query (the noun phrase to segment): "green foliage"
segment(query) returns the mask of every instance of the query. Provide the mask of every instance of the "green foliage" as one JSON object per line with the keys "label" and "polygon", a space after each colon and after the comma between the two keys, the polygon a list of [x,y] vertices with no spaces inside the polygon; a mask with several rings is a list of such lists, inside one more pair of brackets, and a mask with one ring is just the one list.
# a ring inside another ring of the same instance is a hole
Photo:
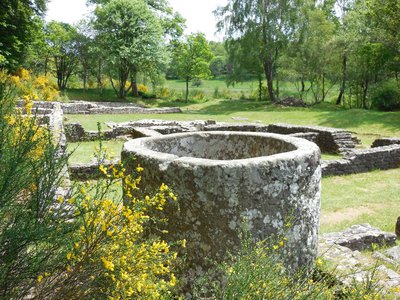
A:
{"label": "green foliage", "polygon": [[[234,0],[230,0],[226,6],[217,10],[216,14],[219,18],[218,28],[221,30],[225,29],[226,38],[235,44],[239,44],[244,54],[250,49],[254,50],[247,53],[252,61],[252,70],[261,68],[264,72],[267,82],[267,86],[270,100],[274,102],[276,100],[273,84],[276,75],[277,69],[276,63],[281,53],[286,47],[296,28],[296,23],[298,8],[302,2],[292,1],[268,1],[248,0],[244,1]],[[236,46],[230,47],[230,49],[227,44],[227,51],[230,56],[232,51],[236,52]]]}
{"label": "green foliage", "polygon": [[56,191],[55,187],[63,185],[62,176],[63,168],[66,164],[66,157],[60,156],[58,145],[53,143],[52,138],[47,129],[37,125],[37,118],[30,113],[32,103],[28,101],[25,106],[28,115],[24,116],[15,109],[15,103],[10,95],[10,83],[5,75],[1,73],[0,86],[0,165],[0,219],[0,294],[2,299],[21,299],[31,294],[37,278],[41,271],[59,267],[65,253],[65,247],[68,235],[74,228],[74,224],[62,222],[67,218],[66,211],[60,211],[55,205]]}
{"label": "green foliage", "polygon": [[188,102],[189,89],[188,84],[193,79],[207,78],[210,74],[209,64],[213,56],[210,47],[204,35],[200,33],[187,36],[185,42],[175,42],[173,52],[175,65],[174,67],[178,76],[186,81],[186,94],[185,98]]}
{"label": "green foliage", "polygon": [[[105,57],[108,67],[108,73],[115,91],[119,98],[125,99],[128,92],[132,89],[134,96],[138,96],[136,81],[136,77],[139,72],[150,74],[157,73],[168,60],[166,54],[163,43],[162,38],[163,31],[159,20],[144,2],[139,0],[112,0],[108,4],[98,7],[95,12],[96,18],[94,26],[101,49],[105,53]],[[128,80],[132,81],[130,85],[127,84]],[[115,84],[113,78],[118,78]]]}
{"label": "green foliage", "polygon": [[395,110],[396,109],[400,109],[400,84],[395,80],[387,80],[389,81],[384,81],[375,85],[371,88],[370,99],[374,108],[385,111]]}
{"label": "green foliage", "polygon": [[57,80],[57,84],[60,90],[64,90],[66,88],[68,81],[73,73],[76,69],[79,62],[77,42],[78,36],[76,28],[66,23],[52,21],[45,27],[45,38],[49,48],[50,55],[52,56],[55,69],[55,73]]}
{"label": "green foliage", "polygon": [[0,3],[0,68],[4,68],[14,70],[21,66],[21,65],[25,60],[29,44],[34,40],[35,34],[41,27],[37,25],[40,23],[40,19],[34,16],[42,16],[45,10],[46,5],[46,1],[42,0],[29,1],[7,0],[2,0]]}
{"label": "green foliage", "polygon": [[[126,299],[130,298],[151,299],[170,299],[177,280],[172,272],[177,255],[169,250],[171,246],[156,236],[149,237],[144,235],[150,219],[153,227],[157,224],[162,227],[161,221],[150,216],[153,211],[162,211],[164,206],[177,199],[164,183],[154,195],[139,199],[135,197],[140,181],[139,173],[144,170],[139,166],[128,173],[121,162],[109,169],[101,166],[99,172],[103,172],[106,178],[95,183],[88,183],[72,188],[67,194],[59,195],[60,187],[70,188],[64,178],[67,158],[60,150],[53,137],[46,127],[40,125],[32,110],[33,102],[27,101],[22,109],[16,109],[13,94],[12,80],[2,71],[0,77],[0,171],[0,299],[24,299],[33,296],[38,299]],[[98,159],[103,162],[108,156],[100,152]],[[122,182],[123,186],[125,203],[120,192]]]}
{"label": "green foliage", "polygon": [[199,287],[197,288],[195,297],[227,300],[246,299],[288,299],[333,299],[333,294],[323,280],[329,281],[322,277],[316,283],[311,269],[300,271],[295,274],[291,274],[284,268],[280,257],[280,253],[284,247],[285,242],[284,238],[276,241],[272,238],[266,241],[255,243],[248,238],[243,241],[241,250],[237,254],[229,256],[229,259],[219,266],[223,279],[221,282],[210,282],[208,278],[199,280]]}

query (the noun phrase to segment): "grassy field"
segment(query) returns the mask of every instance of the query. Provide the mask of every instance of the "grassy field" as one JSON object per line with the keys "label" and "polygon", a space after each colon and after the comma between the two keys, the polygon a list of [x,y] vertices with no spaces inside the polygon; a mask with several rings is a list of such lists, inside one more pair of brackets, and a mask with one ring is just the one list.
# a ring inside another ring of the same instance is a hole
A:
{"label": "grassy field", "polygon": [[[400,136],[400,112],[383,112],[354,109],[350,110],[342,109],[327,103],[307,108],[286,108],[262,102],[241,100],[224,100],[192,101],[188,103],[173,101],[150,100],[144,103],[151,107],[178,106],[184,111],[180,114],[156,115],[90,115],[66,115],[66,122],[79,122],[88,130],[96,130],[99,121],[105,129],[104,121],[123,122],[142,119],[186,120],[202,120],[213,119],[218,121],[235,122],[234,117],[247,118],[244,122],[258,122],[262,124],[277,123],[287,123],[303,125],[316,125],[343,128],[357,134],[362,140],[364,146],[369,146],[375,138],[385,136]],[[393,231],[397,217],[400,213],[399,207],[400,183],[400,169],[384,171],[377,171],[361,174],[323,178],[322,185],[322,209],[321,232],[329,232],[343,229],[353,224],[364,223],[369,223],[384,230]],[[72,161],[91,161],[90,153],[98,143],[81,143],[72,156]],[[121,150],[123,142],[108,141],[105,146],[117,153]],[[323,155],[323,159],[338,159],[336,155]],[[70,144],[68,150],[75,148],[79,144]]]}
{"label": "grassy field", "polygon": [[376,138],[381,137],[400,136],[400,112],[382,112],[370,110],[352,109],[343,109],[331,104],[325,103],[307,108],[289,108],[278,106],[256,101],[236,100],[215,100],[191,102],[187,104],[183,102],[151,100],[145,103],[150,107],[173,106],[178,106],[182,108],[183,113],[177,114],[155,115],[145,115],[141,114],[133,115],[93,115],[89,118],[84,115],[66,115],[66,122],[79,122],[88,130],[97,130],[97,122],[101,123],[103,128],[107,128],[104,123],[109,121],[118,122],[124,122],[143,119],[186,120],[202,120],[213,119],[218,121],[235,122],[234,118],[238,117],[248,119],[243,122],[258,122],[262,124],[279,123],[286,123],[302,125],[315,125],[342,128],[353,132],[361,139],[364,145],[369,146]]}
{"label": "grassy field", "polygon": [[321,232],[331,232],[343,229],[354,224],[368,223],[383,230],[393,232],[397,218],[400,214],[399,204],[400,202],[400,169],[394,169],[385,171],[376,171],[365,173],[343,176],[338,176],[323,178],[322,183],[322,204],[321,227]]}
{"label": "grassy field", "polygon": [[[254,100],[258,99],[258,81],[251,80],[233,85],[227,86],[224,78],[214,78],[216,79],[202,80],[200,86],[194,86],[191,82],[189,85],[189,99],[194,100],[228,99],[232,100],[245,99],[250,99]],[[119,101],[114,91],[111,86],[107,85],[101,92],[95,88],[90,88],[85,91],[81,88],[77,88],[75,84],[75,88],[70,88],[63,92],[64,96],[71,100],[104,101]],[[168,98],[173,100],[185,98],[185,81],[181,80],[166,80],[163,85],[164,91],[168,90],[169,94]],[[280,82],[280,98],[284,98],[290,96],[299,97],[298,89],[294,83],[290,82]],[[334,99],[337,95],[337,86],[334,86],[327,94],[328,101]],[[146,85],[150,94],[160,94],[161,87],[157,87],[154,92],[150,85]],[[309,103],[313,103],[313,94],[310,92],[304,95],[304,99]],[[134,98],[129,95],[125,101],[136,102],[138,98]],[[310,86],[306,83],[306,89]]]}
{"label": "grassy field", "polygon": [[[67,147],[67,152],[72,154],[69,158],[69,163],[88,163],[96,160],[95,155],[96,151],[99,147],[99,141],[95,141],[92,142],[69,143]],[[112,140],[110,141],[104,141],[102,142],[104,150],[109,154],[111,158],[119,158],[124,142],[123,140]]]}

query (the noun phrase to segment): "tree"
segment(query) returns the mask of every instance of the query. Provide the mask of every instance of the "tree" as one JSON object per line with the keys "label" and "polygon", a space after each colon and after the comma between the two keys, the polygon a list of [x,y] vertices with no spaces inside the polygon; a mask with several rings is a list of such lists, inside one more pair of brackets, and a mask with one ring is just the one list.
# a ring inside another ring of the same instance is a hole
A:
{"label": "tree", "polygon": [[33,18],[36,16],[43,16],[46,6],[46,1],[44,0],[25,1],[11,0],[2,0],[0,3],[0,66],[10,70],[15,69],[23,63],[26,57],[28,46],[33,40],[35,36],[34,32],[39,29],[38,22]]}
{"label": "tree", "polygon": [[267,81],[268,92],[270,100],[274,102],[276,100],[273,82],[277,69],[277,63],[281,50],[284,49],[295,29],[295,22],[298,3],[293,0],[279,0],[275,1],[261,0],[229,0],[226,6],[218,9],[215,13],[220,19],[218,26],[220,30],[225,29],[225,34],[228,39],[236,39],[248,36],[252,38],[246,40],[257,52],[257,56],[263,68]]}
{"label": "tree", "polygon": [[226,75],[227,67],[227,56],[226,51],[224,45],[224,43],[220,42],[209,41],[209,45],[214,57],[210,63],[210,68],[212,76],[215,77],[223,75]]}
{"label": "tree", "polygon": [[[131,89],[134,96],[138,96],[136,80],[138,72],[145,72],[158,66],[165,64],[168,60],[162,38],[163,30],[158,19],[155,15],[143,1],[137,0],[112,0],[108,4],[98,7],[95,11],[96,19],[94,25],[98,39],[101,45],[102,49],[106,54],[109,76],[113,87],[119,98],[125,99],[128,93]],[[127,87],[128,80],[132,83]],[[117,78],[116,82],[113,81],[116,76]]]}
{"label": "tree", "polygon": [[179,77],[185,80],[186,84],[186,89],[185,100],[188,101],[189,86],[189,82],[194,79],[204,78],[210,75],[210,71],[209,64],[213,57],[209,44],[203,33],[198,33],[187,36],[185,41],[176,43],[174,50],[174,59],[176,63],[176,72]]}
{"label": "tree", "polygon": [[87,82],[90,74],[90,70],[92,65],[96,65],[96,61],[92,54],[91,48],[93,48],[93,41],[90,35],[90,27],[88,23],[83,19],[77,26],[78,33],[76,39],[76,45],[80,67],[79,74],[83,82],[83,88],[85,92],[87,88]]}
{"label": "tree", "polygon": [[77,41],[78,35],[77,30],[72,26],[66,23],[52,21],[45,27],[46,35],[46,40],[50,48],[50,51],[53,58],[58,86],[60,90],[64,90],[71,76],[76,69],[79,62],[78,55]]}
{"label": "tree", "polygon": [[[292,58],[288,67],[296,74],[295,81],[301,83],[300,96],[302,97],[305,92],[305,80],[310,81],[310,86],[309,90],[313,93],[315,102],[317,103],[325,100],[326,95],[332,85],[336,83],[335,77],[330,74],[332,70],[332,46],[330,42],[336,32],[336,27],[334,23],[330,21],[324,11],[318,8],[305,7],[302,16],[303,19],[301,27],[298,31],[295,40],[290,44],[288,56]],[[329,87],[327,83],[329,76],[332,82]]]}
{"label": "tree", "polygon": [[258,97],[261,102],[262,98],[262,85],[264,70],[261,61],[257,58],[258,52],[257,48],[253,47],[251,42],[253,38],[251,33],[236,39],[230,38],[225,41],[225,46],[227,50],[228,54],[228,63],[227,84],[231,85],[248,80],[250,76],[256,77],[258,81]]}

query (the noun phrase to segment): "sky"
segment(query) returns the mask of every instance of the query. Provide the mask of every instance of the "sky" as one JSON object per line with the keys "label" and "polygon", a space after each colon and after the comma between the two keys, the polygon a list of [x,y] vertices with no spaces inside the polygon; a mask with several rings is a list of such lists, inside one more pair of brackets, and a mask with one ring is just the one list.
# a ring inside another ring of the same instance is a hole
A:
{"label": "sky", "polygon": [[[213,12],[218,6],[222,6],[226,4],[228,0],[169,0],[170,5],[186,19],[186,34],[201,32],[205,34],[209,40],[221,40],[223,36],[214,34],[216,30],[215,26],[216,22]],[[55,20],[73,24],[76,23],[90,13],[86,4],[86,0],[50,0],[47,5],[46,21]]]}

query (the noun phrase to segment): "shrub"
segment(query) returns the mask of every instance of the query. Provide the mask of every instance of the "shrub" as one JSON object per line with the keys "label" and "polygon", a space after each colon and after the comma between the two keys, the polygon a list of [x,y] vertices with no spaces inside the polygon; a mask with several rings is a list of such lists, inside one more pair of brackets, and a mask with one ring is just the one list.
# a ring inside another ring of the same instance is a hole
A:
{"label": "shrub", "polygon": [[[27,101],[25,105],[26,115],[16,108],[13,93],[12,79],[4,73],[0,73],[0,255],[0,294],[2,299],[25,299],[34,297],[38,299],[162,299],[169,298],[176,283],[176,279],[172,271],[177,255],[170,250],[170,246],[159,237],[146,235],[149,222],[162,228],[162,223],[151,215],[152,211],[160,211],[176,199],[164,183],[154,195],[139,199],[135,197],[140,181],[141,166],[137,168],[137,176],[126,174],[122,163],[108,169],[100,167],[106,178],[95,183],[80,184],[71,189],[70,194],[61,197],[57,192],[63,185],[67,157],[59,153],[59,145],[54,144],[51,134],[46,127],[39,126],[35,116],[31,112],[32,102]],[[127,203],[123,203],[122,196],[116,196],[123,183]],[[99,159],[103,160],[107,157],[100,154]]]}
{"label": "shrub", "polygon": [[59,92],[57,89],[56,85],[52,83],[48,77],[44,76],[32,76],[28,70],[24,69],[20,69],[16,74],[10,78],[16,86],[18,96],[25,100],[36,100],[53,101],[59,99]]}
{"label": "shrub", "polygon": [[[140,182],[140,176],[136,177],[125,174],[123,163],[108,168],[100,166],[100,171],[105,175],[106,179],[98,181],[94,186],[90,184],[82,184],[77,187],[78,191],[73,198],[67,199],[59,198],[60,203],[66,203],[72,206],[74,212],[75,220],[79,225],[79,230],[75,232],[69,243],[69,250],[64,258],[65,268],[58,270],[47,277],[43,274],[38,278],[39,289],[42,297],[51,292],[54,299],[80,299],[84,298],[97,299],[103,298],[107,295],[108,299],[166,299],[171,295],[171,291],[177,282],[172,270],[176,257],[176,253],[170,251],[170,245],[157,237],[149,237],[145,236],[146,226],[150,221],[157,223],[149,213],[153,210],[162,210],[169,200],[177,200],[166,185],[162,184],[158,192],[153,196],[140,199],[134,197]],[[123,204],[121,198],[116,199],[113,189],[117,189],[122,180],[124,184],[124,191],[129,203]],[[139,174],[143,169],[139,166],[136,170]],[[58,282],[55,289],[54,282]]]}
{"label": "shrub", "polygon": [[[288,300],[299,299],[318,299],[322,300],[331,299],[381,299],[381,293],[372,280],[365,283],[354,283],[350,286],[344,288],[332,273],[322,271],[323,261],[318,257],[314,266],[310,266],[294,273],[284,268],[282,261],[286,240],[284,236],[278,236],[262,242],[254,242],[249,236],[242,241],[242,247],[238,254],[232,255],[223,263],[216,266],[223,279],[211,282],[208,276],[201,278],[196,285],[195,298],[200,299],[217,299],[226,300],[247,299],[251,300],[272,299]],[[209,274],[215,274],[216,270],[211,270]]]}
{"label": "shrub", "polygon": [[400,87],[399,83],[394,80],[390,80],[379,83],[372,87],[370,93],[369,97],[373,107],[380,110],[387,111],[398,109],[400,108]]}
{"label": "shrub", "polygon": [[15,108],[15,99],[10,91],[15,89],[11,83],[16,79],[8,77],[2,72],[0,82],[0,226],[0,294],[2,299],[20,299],[32,294],[32,289],[35,285],[37,277],[42,270],[51,270],[59,266],[65,253],[65,248],[69,233],[73,230],[74,225],[61,222],[60,216],[56,212],[54,201],[57,191],[55,187],[62,186],[62,178],[61,174],[66,163],[66,157],[59,154],[59,147],[52,142],[51,135],[46,128],[37,124],[36,116],[31,113],[32,103],[27,101],[25,107],[27,115],[22,115],[22,112]]}
{"label": "shrub", "polygon": [[161,87],[157,89],[156,94],[158,97],[159,98],[163,99],[171,97],[174,93],[174,91],[172,91],[167,87]]}
{"label": "shrub", "polygon": [[192,86],[195,87],[200,87],[202,84],[203,83],[201,79],[199,78],[194,78],[192,81]]}
{"label": "shrub", "polygon": [[144,94],[149,92],[149,89],[146,85],[142,84],[138,84],[137,89],[138,87],[138,92],[142,93]]}
{"label": "shrub", "polygon": [[229,91],[228,89],[223,89],[221,92],[218,87],[215,87],[213,95],[214,100],[215,99],[232,99],[232,95]]}
{"label": "shrub", "polygon": [[195,100],[204,100],[206,97],[205,93],[204,92],[204,91],[196,89],[191,89],[193,90],[190,90],[189,94],[189,98]]}

